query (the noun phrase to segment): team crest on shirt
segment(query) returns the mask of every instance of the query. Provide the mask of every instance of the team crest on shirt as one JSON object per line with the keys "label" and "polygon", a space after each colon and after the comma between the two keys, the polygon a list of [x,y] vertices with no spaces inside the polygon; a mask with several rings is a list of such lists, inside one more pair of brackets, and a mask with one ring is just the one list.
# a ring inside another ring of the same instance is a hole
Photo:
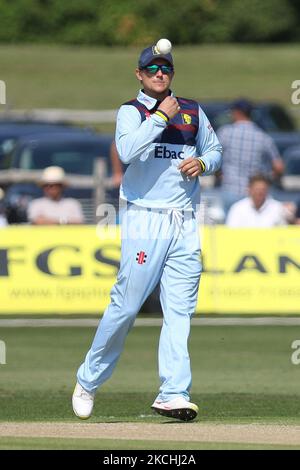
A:
{"label": "team crest on shirt", "polygon": [[188,114],[183,113],[181,114],[183,122],[183,123],[188,125],[191,124],[192,120],[191,116]]}

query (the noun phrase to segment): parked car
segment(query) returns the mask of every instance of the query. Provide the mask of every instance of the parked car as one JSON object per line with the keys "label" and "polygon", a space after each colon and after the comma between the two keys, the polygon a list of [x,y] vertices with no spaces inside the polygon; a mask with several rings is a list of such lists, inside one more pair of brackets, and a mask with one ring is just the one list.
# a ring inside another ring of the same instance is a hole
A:
{"label": "parked car", "polygon": [[0,120],[0,169],[2,169],[9,166],[5,158],[13,149],[18,139],[24,136],[29,135],[44,133],[73,132],[77,133],[90,132],[89,130],[84,130],[76,126],[74,126],[64,123],[51,123],[40,121],[14,121]]}
{"label": "parked car", "polygon": [[80,132],[73,132],[66,131],[57,133],[41,133],[37,135],[31,135],[25,136],[18,140],[14,150],[10,156],[9,168],[13,169],[28,170],[40,170],[53,165],[62,167],[67,174],[86,175],[93,175],[93,167],[95,158],[102,156],[108,157],[113,138],[112,135],[101,134]]}
{"label": "parked car", "polygon": [[286,173],[290,175],[299,175],[300,178],[300,145],[296,146],[292,146],[287,149],[284,154],[284,158],[286,165]]}
{"label": "parked car", "polygon": [[[81,202],[86,220],[90,223],[94,222],[94,215],[93,198],[94,184],[93,173],[95,160],[101,157],[105,159],[107,168],[107,177],[111,175],[110,154],[110,149],[113,139],[113,135],[81,132],[60,132],[59,133],[51,132],[23,136],[16,143],[12,152],[5,157],[7,169],[0,172],[0,185],[6,189],[5,203],[8,222],[13,223],[22,223],[27,221],[26,214],[28,205],[31,199],[41,196],[41,190],[35,183],[41,174],[43,169],[49,166],[59,166],[63,168],[71,184],[66,190],[66,196],[77,198]],[[112,190],[107,192],[107,199],[117,197],[117,193],[112,195]]]}

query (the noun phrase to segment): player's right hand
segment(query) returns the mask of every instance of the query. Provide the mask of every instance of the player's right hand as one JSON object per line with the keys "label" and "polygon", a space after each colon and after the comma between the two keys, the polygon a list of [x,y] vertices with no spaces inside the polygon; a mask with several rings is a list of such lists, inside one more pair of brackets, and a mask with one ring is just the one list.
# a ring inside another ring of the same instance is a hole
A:
{"label": "player's right hand", "polygon": [[180,107],[176,98],[172,96],[167,96],[161,103],[159,106],[158,110],[162,111],[171,119],[180,111]]}

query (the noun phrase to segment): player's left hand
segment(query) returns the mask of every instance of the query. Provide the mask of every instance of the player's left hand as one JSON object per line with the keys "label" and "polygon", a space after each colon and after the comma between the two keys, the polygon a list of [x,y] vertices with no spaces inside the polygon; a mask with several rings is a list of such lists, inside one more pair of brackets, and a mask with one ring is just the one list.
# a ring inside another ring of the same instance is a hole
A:
{"label": "player's left hand", "polygon": [[197,177],[202,174],[203,171],[202,166],[199,160],[195,158],[191,157],[190,157],[182,161],[178,167],[179,170],[187,176],[193,178],[193,177]]}

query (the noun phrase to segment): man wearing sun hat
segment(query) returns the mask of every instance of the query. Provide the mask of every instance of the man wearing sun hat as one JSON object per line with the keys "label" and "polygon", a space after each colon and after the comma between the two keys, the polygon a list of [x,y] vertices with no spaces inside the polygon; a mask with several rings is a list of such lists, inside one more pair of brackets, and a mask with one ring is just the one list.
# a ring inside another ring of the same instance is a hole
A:
{"label": "man wearing sun hat", "polygon": [[42,188],[44,193],[44,197],[33,200],[30,204],[28,210],[28,220],[35,225],[51,225],[74,224],[82,224],[84,221],[81,205],[76,199],[63,197],[63,193],[64,189],[67,185],[64,169],[57,166],[51,166],[44,169],[40,182]]}

